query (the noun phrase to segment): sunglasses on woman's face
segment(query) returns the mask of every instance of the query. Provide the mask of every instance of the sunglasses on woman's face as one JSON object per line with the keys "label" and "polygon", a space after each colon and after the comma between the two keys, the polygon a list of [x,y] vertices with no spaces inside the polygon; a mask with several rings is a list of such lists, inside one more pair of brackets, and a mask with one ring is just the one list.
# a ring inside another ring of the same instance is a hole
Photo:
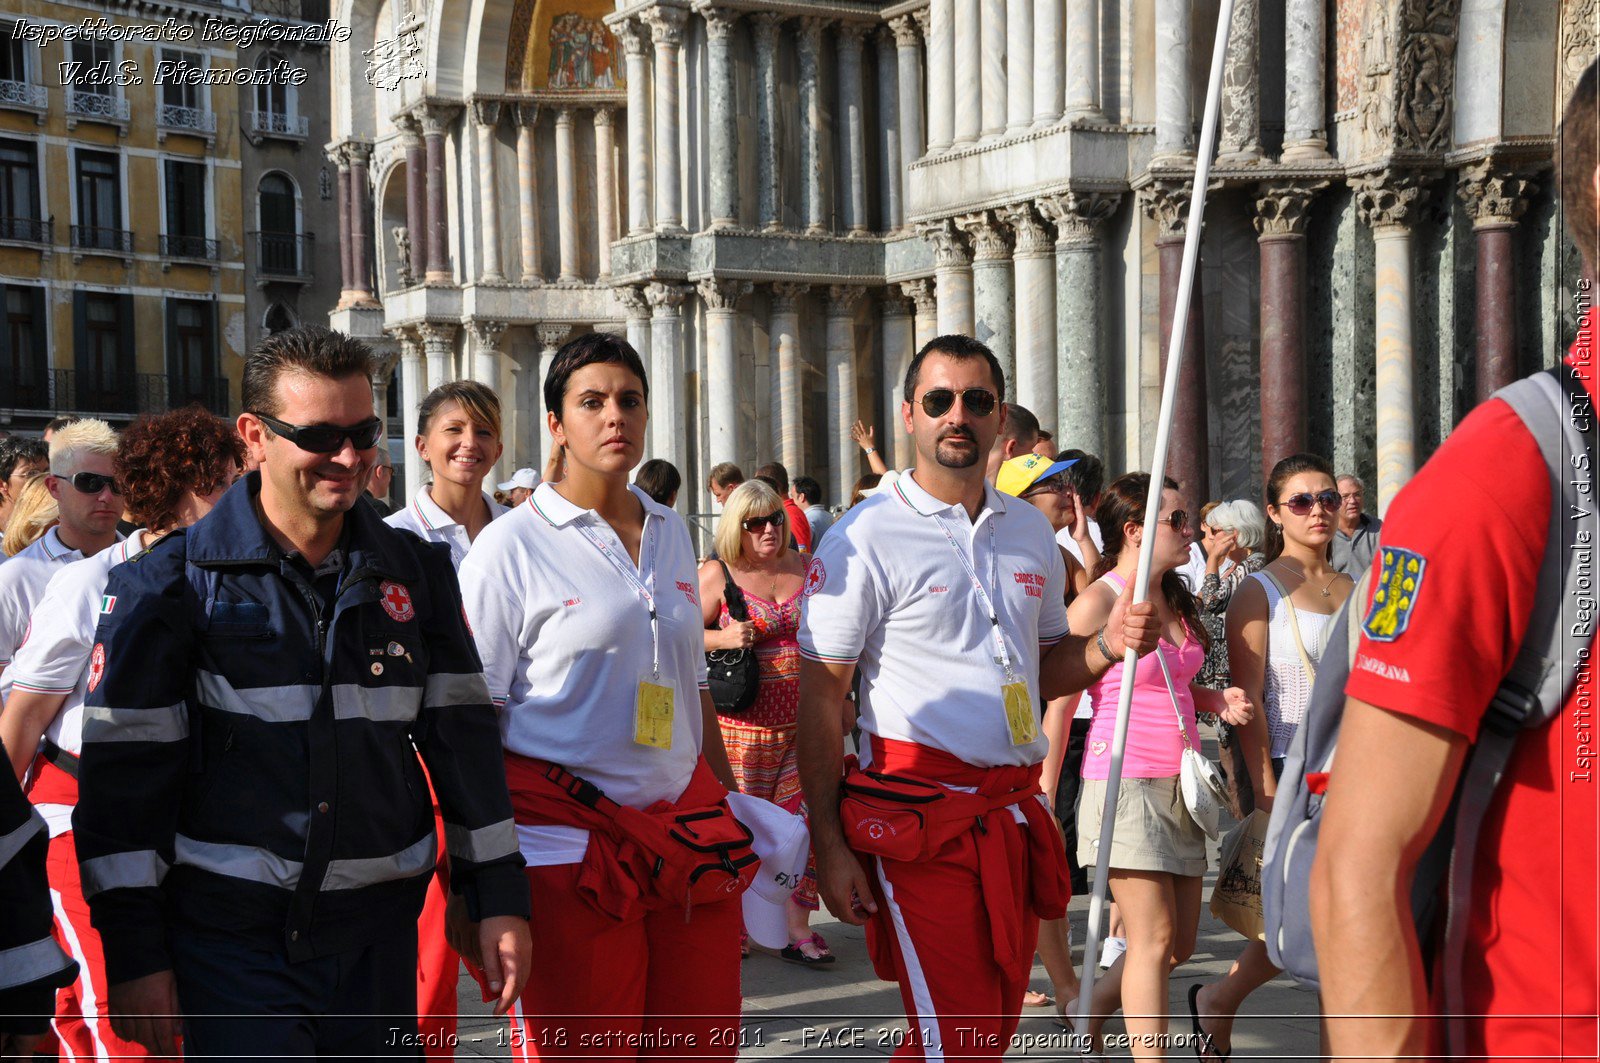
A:
{"label": "sunglasses on woman's face", "polygon": [[322,454],[336,453],[343,449],[344,440],[348,438],[356,450],[367,450],[376,446],[383,432],[383,422],[376,417],[350,426],[324,425],[295,425],[255,412],[256,417],[277,435],[285,439],[304,451]]}
{"label": "sunglasses on woman's face", "polygon": [[1071,488],[1063,476],[1058,475],[1038,481],[1024,492],[1020,497],[1029,497],[1037,494],[1054,493],[1058,494],[1069,492]]}
{"label": "sunglasses on woman's face", "polygon": [[743,530],[749,532],[759,532],[770,526],[780,529],[785,515],[780,511],[768,515],[746,518],[740,523]]}
{"label": "sunglasses on woman's face", "polygon": [[1338,511],[1342,500],[1337,491],[1329,489],[1317,493],[1303,492],[1288,496],[1279,504],[1298,516],[1308,515],[1315,504],[1328,512]]}
{"label": "sunglasses on woman's face", "polygon": [[991,391],[979,388],[971,388],[958,392],[948,389],[931,389],[924,393],[919,403],[928,417],[941,417],[948,413],[959,395],[965,410],[976,417],[986,417],[994,411],[997,403],[997,396]]}
{"label": "sunglasses on woman's face", "polygon": [[1158,516],[1157,524],[1166,524],[1175,532],[1181,531],[1187,526],[1189,517],[1186,510],[1176,510],[1164,517]]}

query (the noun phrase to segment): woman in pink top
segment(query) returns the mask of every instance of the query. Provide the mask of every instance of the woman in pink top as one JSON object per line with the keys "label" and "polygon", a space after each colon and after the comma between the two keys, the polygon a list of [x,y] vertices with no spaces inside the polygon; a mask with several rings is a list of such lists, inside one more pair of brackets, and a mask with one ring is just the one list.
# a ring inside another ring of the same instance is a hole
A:
{"label": "woman in pink top", "polygon": [[[1194,600],[1177,571],[1189,558],[1190,515],[1183,511],[1175,483],[1166,479],[1152,557],[1150,596],[1164,631],[1157,648],[1172,676],[1173,694],[1169,692],[1158,663],[1149,656],[1140,661],[1136,674],[1118,808],[1111,839],[1110,888],[1122,914],[1128,950],[1094,986],[1094,1037],[1107,1016],[1122,1004],[1135,1059],[1164,1059],[1169,972],[1189,957],[1196,937],[1201,901],[1202,877],[1207,867],[1206,836],[1184,807],[1178,779],[1184,740],[1199,748],[1196,709],[1217,714],[1239,727],[1251,718],[1251,705],[1242,690],[1213,691],[1193,685],[1210,642]],[[1096,630],[1106,621],[1123,586],[1136,575],[1150,476],[1133,472],[1109,485],[1096,514],[1105,543],[1097,573],[1101,577],[1068,610],[1072,630]],[[1078,860],[1086,868],[1096,864],[1112,740],[1125,666],[1115,664],[1090,690],[1095,708],[1083,763],[1084,784],[1080,794]]]}

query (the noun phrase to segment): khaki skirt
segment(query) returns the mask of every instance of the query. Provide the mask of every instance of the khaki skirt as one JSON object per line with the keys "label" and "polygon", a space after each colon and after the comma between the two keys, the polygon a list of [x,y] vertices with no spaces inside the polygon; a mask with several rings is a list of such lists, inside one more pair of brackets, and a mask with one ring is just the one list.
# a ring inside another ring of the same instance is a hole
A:
{"label": "khaki skirt", "polygon": [[[1124,778],[1121,783],[1110,861],[1112,869],[1161,872],[1197,878],[1207,871],[1207,837],[1188,812],[1182,798],[1178,776],[1157,778]],[[1096,866],[1107,781],[1084,778],[1079,799],[1077,862],[1089,870]]]}

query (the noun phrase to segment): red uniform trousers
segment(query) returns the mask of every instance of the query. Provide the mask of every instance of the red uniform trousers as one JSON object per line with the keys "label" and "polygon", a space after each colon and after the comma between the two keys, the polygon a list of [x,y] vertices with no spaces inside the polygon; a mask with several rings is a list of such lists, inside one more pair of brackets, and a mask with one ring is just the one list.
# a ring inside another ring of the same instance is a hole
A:
{"label": "red uniform trousers", "polygon": [[903,861],[859,855],[872,880],[879,911],[868,923],[869,948],[879,977],[898,982],[911,1030],[894,1055],[909,1059],[1000,1059],[1017,1028],[1033,962],[1040,918],[1059,918],[1069,897],[1068,870],[1059,832],[1038,796],[1039,767],[977,769],[946,753],[916,744],[873,739],[873,768],[889,773],[915,776],[954,787],[974,787],[983,795],[1024,794],[1015,801],[1028,822],[1020,825],[1007,807],[996,807],[925,860]]}
{"label": "red uniform trousers", "polygon": [[447,901],[449,886],[442,817],[435,801],[435,824],[439,846],[438,869],[430,881],[418,925],[417,958],[417,984],[418,1030],[428,1060],[447,1061],[454,1058],[453,1044],[460,1007],[458,1001],[460,957],[448,943],[445,934]]}
{"label": "red uniform trousers", "polygon": [[[107,991],[104,956],[100,937],[91,925],[89,907],[83,895],[73,833],[69,831],[50,840],[47,861],[47,873],[55,916],[54,935],[61,947],[79,963],[79,976],[73,984],[58,991],[52,1029],[59,1042],[57,1052],[61,1060],[80,1059],[106,1061],[121,1058],[153,1058],[144,1047],[117,1037],[112,1030],[106,1003]],[[41,758],[36,760],[29,795],[34,804],[76,805],[78,783],[72,775]]]}

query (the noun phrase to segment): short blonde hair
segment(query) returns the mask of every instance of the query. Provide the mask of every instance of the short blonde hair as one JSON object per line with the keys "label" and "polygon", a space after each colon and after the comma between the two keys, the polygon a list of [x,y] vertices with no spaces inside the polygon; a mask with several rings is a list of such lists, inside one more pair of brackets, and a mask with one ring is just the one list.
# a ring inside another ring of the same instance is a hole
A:
{"label": "short blonde hair", "polygon": [[6,556],[13,557],[42,537],[59,519],[58,505],[47,487],[48,474],[38,473],[28,478],[20,490],[6,525],[2,549]]}
{"label": "short blonde hair", "polygon": [[741,484],[732,491],[725,502],[716,528],[714,543],[719,557],[725,561],[737,562],[743,559],[744,549],[742,522],[750,517],[778,513],[782,519],[778,557],[787,552],[790,533],[787,510],[776,490],[760,480],[749,480]]}
{"label": "short blonde hair", "polygon": [[49,447],[49,463],[51,474],[67,476],[79,471],[75,466],[83,454],[98,454],[115,459],[118,447],[117,433],[104,420],[85,418],[59,429],[53,434]]}

